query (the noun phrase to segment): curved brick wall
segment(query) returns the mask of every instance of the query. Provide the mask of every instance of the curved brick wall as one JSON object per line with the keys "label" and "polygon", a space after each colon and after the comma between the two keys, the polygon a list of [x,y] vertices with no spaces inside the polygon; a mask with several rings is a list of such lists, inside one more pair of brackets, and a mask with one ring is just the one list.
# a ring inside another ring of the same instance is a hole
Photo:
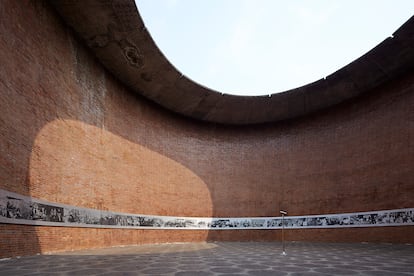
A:
{"label": "curved brick wall", "polygon": [[[102,68],[48,5],[40,2],[4,1],[0,10],[0,61],[0,189],[45,200],[83,207],[122,212],[158,215],[220,217],[277,216],[280,209],[287,209],[290,215],[301,215],[356,212],[413,207],[414,185],[414,85],[412,73],[389,82],[368,95],[304,118],[271,124],[239,127],[203,123],[181,117],[163,109],[130,92]],[[77,228],[0,224],[0,257],[85,248],[156,242],[220,240],[276,240],[281,237],[278,230],[209,231],[203,230],[138,230]],[[368,228],[289,230],[287,238],[293,240],[414,242],[414,226]]]}

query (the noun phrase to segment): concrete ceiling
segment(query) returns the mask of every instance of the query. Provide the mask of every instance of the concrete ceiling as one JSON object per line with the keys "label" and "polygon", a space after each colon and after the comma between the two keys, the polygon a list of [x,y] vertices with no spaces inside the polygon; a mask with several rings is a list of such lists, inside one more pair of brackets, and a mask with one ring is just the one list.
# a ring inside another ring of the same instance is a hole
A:
{"label": "concrete ceiling", "polygon": [[388,81],[414,69],[414,17],[412,17],[391,36],[360,58],[325,78],[299,88],[267,96],[238,96],[219,93],[193,82],[176,69],[159,50],[145,26],[133,0],[87,0],[83,1],[63,0],[49,0],[63,19],[86,43],[104,66],[121,81],[135,92],[172,111],[195,119],[217,123],[243,125],[278,121],[298,117],[339,103],[372,90]]}

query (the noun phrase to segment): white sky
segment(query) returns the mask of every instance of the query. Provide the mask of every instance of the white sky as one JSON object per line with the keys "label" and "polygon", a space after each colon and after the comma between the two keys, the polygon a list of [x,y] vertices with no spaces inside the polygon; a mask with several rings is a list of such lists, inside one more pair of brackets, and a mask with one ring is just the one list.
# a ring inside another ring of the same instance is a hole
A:
{"label": "white sky", "polygon": [[361,56],[389,36],[414,14],[414,0],[224,0],[135,0],[147,28],[160,49],[173,65],[186,76],[198,83],[223,93],[245,95],[262,95],[275,93],[301,86],[327,76]]}

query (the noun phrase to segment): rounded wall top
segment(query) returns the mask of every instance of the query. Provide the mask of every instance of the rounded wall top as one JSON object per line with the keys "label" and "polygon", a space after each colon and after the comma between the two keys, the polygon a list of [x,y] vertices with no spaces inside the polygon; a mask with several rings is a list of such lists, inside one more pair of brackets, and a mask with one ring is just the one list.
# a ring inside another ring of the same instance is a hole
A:
{"label": "rounded wall top", "polygon": [[133,0],[118,0],[106,1],[94,0],[80,1],[63,0],[59,1],[50,1],[67,24],[74,29],[93,51],[102,64],[120,80],[134,91],[172,111],[196,119],[216,123],[241,125],[273,122],[298,117],[339,103],[369,91],[400,75],[413,69],[414,65],[414,17],[412,17],[392,35],[363,56],[325,78],[301,87],[268,96],[240,96],[223,94],[200,85],[189,79],[176,69],[160,51],[146,29]]}

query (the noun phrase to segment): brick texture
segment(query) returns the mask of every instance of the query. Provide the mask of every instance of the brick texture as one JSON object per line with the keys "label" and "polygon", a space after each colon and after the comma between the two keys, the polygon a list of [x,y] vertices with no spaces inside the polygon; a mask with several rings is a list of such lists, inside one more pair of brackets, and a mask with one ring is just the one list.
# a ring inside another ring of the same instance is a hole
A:
{"label": "brick texture", "polygon": [[[290,215],[324,214],[414,207],[414,77],[412,73],[391,81],[366,96],[307,117],[273,124],[238,127],[202,123],[173,114],[134,94],[108,74],[47,4],[41,1],[20,1],[4,0],[0,8],[0,127],[0,188],[50,201],[85,207],[133,213],[184,216],[278,216],[279,209],[287,209]],[[27,255],[44,252],[145,243],[217,240],[280,240],[280,231],[186,231],[97,229],[29,226],[1,224],[0,229],[0,257]],[[330,241],[414,242],[414,227],[382,227],[372,228],[288,231],[286,237],[291,240]]]}

